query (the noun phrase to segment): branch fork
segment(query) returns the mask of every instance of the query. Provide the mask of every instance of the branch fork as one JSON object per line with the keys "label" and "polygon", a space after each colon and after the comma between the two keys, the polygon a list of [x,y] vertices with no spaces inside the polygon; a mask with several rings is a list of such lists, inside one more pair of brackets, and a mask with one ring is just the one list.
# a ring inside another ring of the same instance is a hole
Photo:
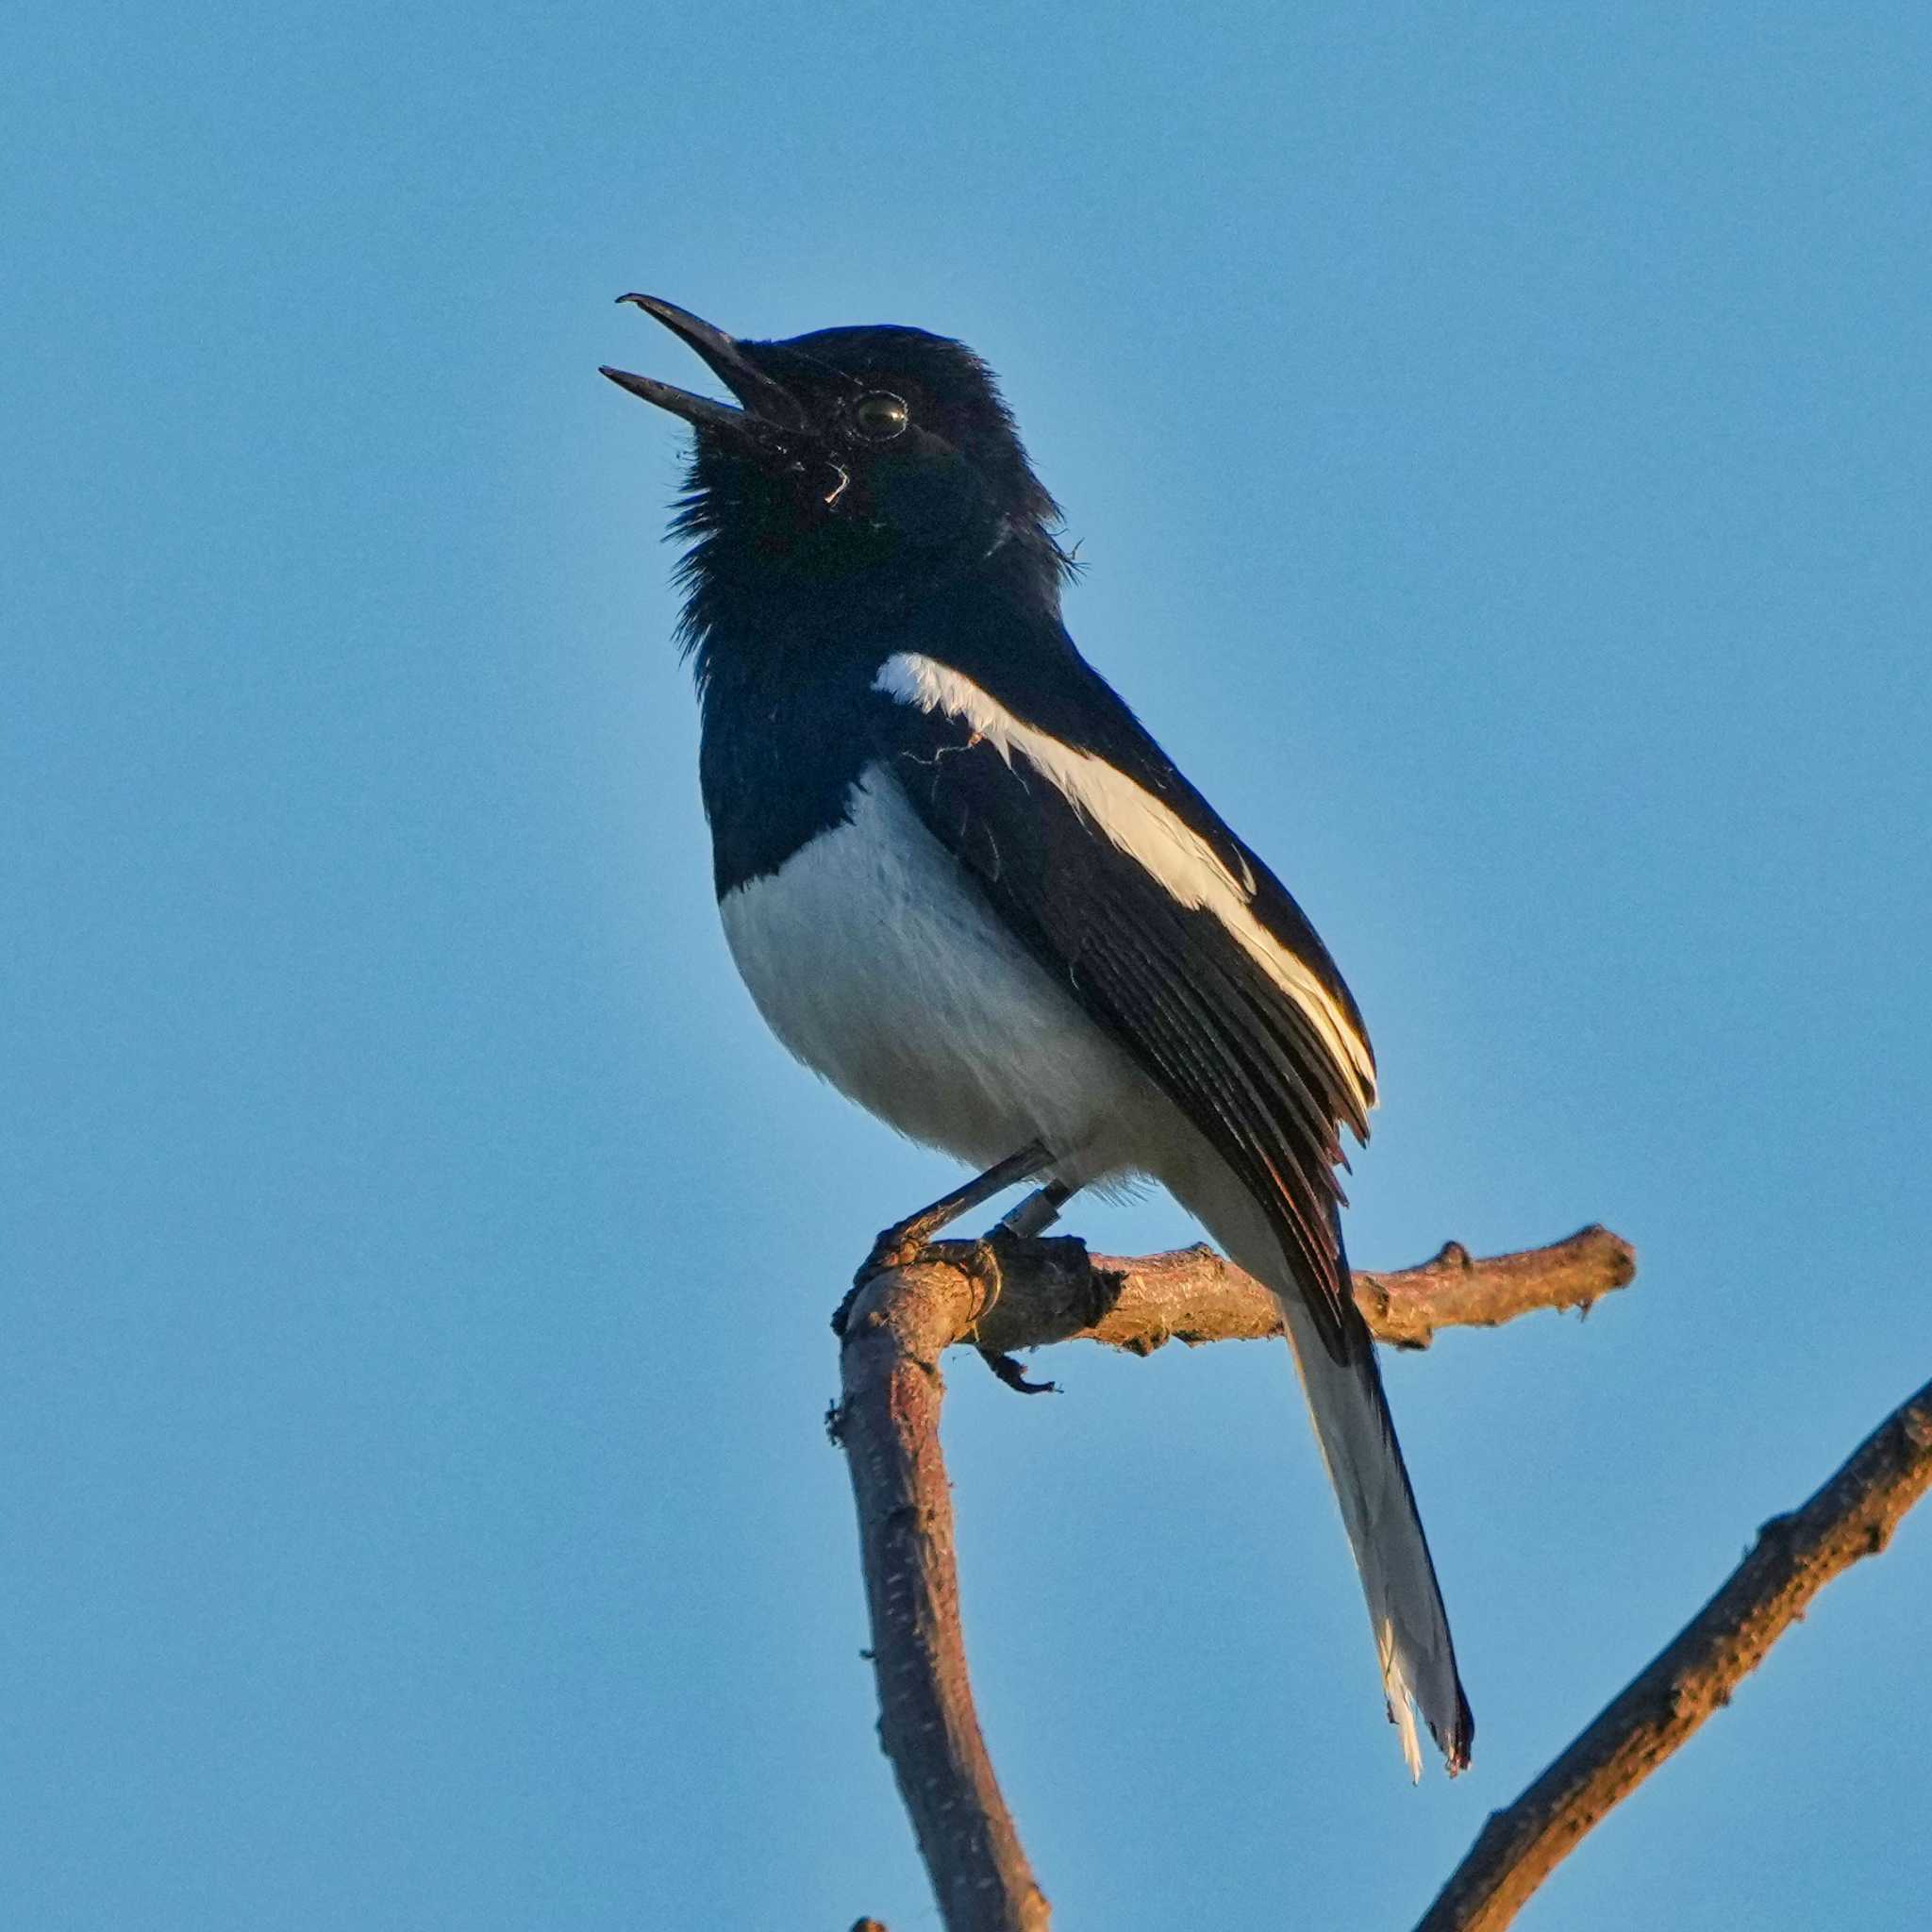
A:
{"label": "branch fork", "polygon": [[[938,1441],[944,1349],[966,1341],[997,1366],[1018,1350],[1081,1339],[1144,1355],[1168,1343],[1262,1339],[1281,1332],[1272,1297],[1257,1283],[1204,1246],[1133,1259],[1091,1255],[1078,1240],[998,1237],[983,1241],[938,1241],[865,1271],[840,1312],[841,1394],[827,1422],[846,1454],[856,1497],[880,1714],[879,1730],[949,1932],[1047,1932],[1051,1915],[995,1778],[973,1703],[960,1624],[951,1493]],[[1832,1576],[1885,1546],[1901,1518],[1932,1484],[1932,1382],[1887,1419],[1806,1505],[1763,1525],[1753,1551],[1701,1611],[1516,1801],[1492,1815],[1416,1932],[1499,1932],[1589,1830],[1706,1722]],[[1493,1326],[1538,1308],[1588,1308],[1635,1277],[1635,1252],[1621,1238],[1594,1224],[1549,1247],[1479,1259],[1453,1241],[1417,1268],[1355,1274],[1357,1303],[1378,1341],[1424,1349],[1447,1326]]]}

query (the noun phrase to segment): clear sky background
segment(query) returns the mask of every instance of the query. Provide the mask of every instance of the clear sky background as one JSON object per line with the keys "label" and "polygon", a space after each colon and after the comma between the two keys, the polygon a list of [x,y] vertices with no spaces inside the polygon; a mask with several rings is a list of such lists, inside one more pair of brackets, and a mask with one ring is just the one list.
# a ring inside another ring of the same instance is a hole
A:
{"label": "clear sky background", "polygon": [[[1387,1092],[1349,1227],[1365,1265],[1535,1243],[1601,1218],[1639,1245],[1640,1283],[1592,1314],[1454,1339],[1389,1371],[1479,1719],[1474,1772],[1410,1790],[1381,1709],[1358,1594],[1280,1349],[1060,1359],[1061,1397],[1023,1402],[962,1358],[948,1416],[971,1641],[992,1746],[1060,1924],[1119,1931],[1407,1924],[1480,1826],[1704,1599],[1767,1516],[1800,1500],[1932,1366],[1928,496],[1932,18],[1923,7],[1236,8],[846,5],[141,8],[73,0],[14,11],[0,42],[4,1122],[0,1209],[0,1922],[26,1932],[844,1927],[864,1910],[907,1932],[937,1924],[874,1733],[848,1491],[820,1424],[836,1375],[825,1319],[874,1228],[956,1178],[794,1069],[757,1024],[717,932],[662,526],[680,467],[675,427],[598,379],[601,360],[695,381],[698,365],[613,295],[642,287],[753,335],[890,320],[961,335],[994,362],[1089,569],[1068,609],[1074,635],[1318,920],[1369,1015]],[[1910,1520],[1890,1554],[1836,1585],[1722,1717],[1588,1842],[1524,1917],[1534,1930],[1921,1925],[1932,1889],[1932,1520]],[[1116,1248],[1193,1238],[1155,1197],[1072,1224]]]}

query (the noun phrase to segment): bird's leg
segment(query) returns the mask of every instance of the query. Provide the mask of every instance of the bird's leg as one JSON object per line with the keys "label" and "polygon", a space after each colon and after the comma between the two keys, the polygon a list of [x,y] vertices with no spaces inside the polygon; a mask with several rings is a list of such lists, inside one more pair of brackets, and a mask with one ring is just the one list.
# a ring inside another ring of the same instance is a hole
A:
{"label": "bird's leg", "polygon": [[835,1311],[830,1325],[842,1340],[852,1305],[869,1278],[885,1269],[907,1265],[915,1260],[934,1235],[952,1223],[1007,1189],[1030,1178],[1050,1163],[1053,1157],[1038,1140],[922,1209],[881,1231],[866,1259],[856,1274],[853,1286]]}
{"label": "bird's leg", "polygon": [[[908,1264],[941,1228],[1009,1188],[1029,1179],[1050,1164],[1053,1157],[1041,1142],[1035,1141],[973,1179],[912,1215],[882,1231],[856,1278],[859,1284],[880,1270]],[[833,1325],[842,1334],[842,1307]]]}
{"label": "bird's leg", "polygon": [[1061,1209],[1076,1190],[1055,1179],[1027,1196],[999,1221],[993,1233],[1016,1239],[1033,1239],[1058,1221]]}

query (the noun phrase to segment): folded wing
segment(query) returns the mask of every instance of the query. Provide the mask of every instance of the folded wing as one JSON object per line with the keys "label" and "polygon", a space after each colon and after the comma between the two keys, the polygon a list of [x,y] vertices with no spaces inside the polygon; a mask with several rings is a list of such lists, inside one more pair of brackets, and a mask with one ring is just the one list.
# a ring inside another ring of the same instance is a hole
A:
{"label": "folded wing", "polygon": [[[1265,867],[1215,816],[1138,726],[1138,770],[1124,769],[1118,720],[1105,757],[1026,720],[974,679],[927,658],[905,655],[888,662],[877,689],[895,703],[882,740],[887,762],[925,824],[965,865],[1008,924],[1173,1098],[1244,1183],[1276,1232],[1331,1352],[1347,1355],[1353,1309],[1332,1228],[1342,1124],[1366,1139],[1374,1067],[1354,1004],[1305,918]],[[1096,675],[1092,688],[1129,726],[1132,717]]]}
{"label": "folded wing", "polygon": [[927,827],[958,858],[1004,922],[1192,1122],[1235,1182],[1191,1203],[1224,1242],[1280,1299],[1316,1428],[1368,1597],[1389,1703],[1413,1770],[1420,1771],[1408,1700],[1415,1699],[1454,1770],[1466,1763],[1473,1730],[1433,1567],[1384,1396],[1372,1341],[1355,1303],[1337,1220],[1341,1125],[1365,1139],[1375,1069],[1357,1012],[1320,941],[1278,881],[1213,813],[1095,674],[1077,708],[1083,735],[1055,728],[1051,703],[1035,707],[933,657],[904,653],[879,673],[881,758]]}

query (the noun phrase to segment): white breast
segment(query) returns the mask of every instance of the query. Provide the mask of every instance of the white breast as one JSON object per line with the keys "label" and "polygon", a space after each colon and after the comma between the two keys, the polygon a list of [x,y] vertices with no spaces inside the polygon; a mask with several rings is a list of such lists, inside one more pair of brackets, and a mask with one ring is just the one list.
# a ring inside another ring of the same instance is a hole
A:
{"label": "white breast", "polygon": [[924,827],[890,773],[871,765],[852,792],[849,822],[812,840],[778,871],[734,890],[720,903],[725,934],[737,966],[768,1025],[800,1060],[901,1131],[984,1168],[1039,1137],[1058,1156],[1058,1173],[1075,1184],[1157,1164],[1145,1139],[1172,1111],[1120,1049],[1002,925],[957,861]]}

